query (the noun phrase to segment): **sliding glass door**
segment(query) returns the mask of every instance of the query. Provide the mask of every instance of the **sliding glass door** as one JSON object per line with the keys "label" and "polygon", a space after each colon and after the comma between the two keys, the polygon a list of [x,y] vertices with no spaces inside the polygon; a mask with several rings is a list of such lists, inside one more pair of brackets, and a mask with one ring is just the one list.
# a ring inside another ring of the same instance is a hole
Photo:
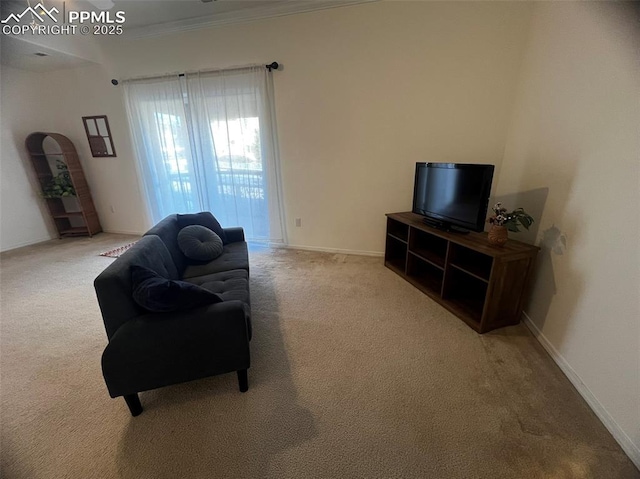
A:
{"label": "sliding glass door", "polygon": [[183,76],[125,82],[129,115],[151,218],[156,222],[171,213],[207,210],[212,212],[224,226],[243,226],[247,240],[285,242],[281,211],[279,171],[273,118],[270,76],[262,66],[235,70],[187,74]]}

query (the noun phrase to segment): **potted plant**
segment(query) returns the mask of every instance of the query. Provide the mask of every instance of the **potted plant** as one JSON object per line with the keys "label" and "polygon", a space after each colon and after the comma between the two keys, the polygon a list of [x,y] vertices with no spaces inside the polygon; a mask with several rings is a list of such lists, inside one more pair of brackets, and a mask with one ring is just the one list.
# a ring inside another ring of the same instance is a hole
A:
{"label": "potted plant", "polygon": [[508,238],[508,231],[520,232],[519,225],[528,230],[534,220],[529,214],[525,212],[523,208],[518,208],[510,212],[498,202],[492,207],[494,215],[487,220],[491,225],[488,235],[488,239],[489,243],[500,246],[504,245]]}
{"label": "potted plant", "polygon": [[57,162],[56,167],[58,171],[57,175],[52,178],[42,187],[42,197],[47,198],[52,198],[71,197],[76,195],[67,166],[65,163],[58,159]]}

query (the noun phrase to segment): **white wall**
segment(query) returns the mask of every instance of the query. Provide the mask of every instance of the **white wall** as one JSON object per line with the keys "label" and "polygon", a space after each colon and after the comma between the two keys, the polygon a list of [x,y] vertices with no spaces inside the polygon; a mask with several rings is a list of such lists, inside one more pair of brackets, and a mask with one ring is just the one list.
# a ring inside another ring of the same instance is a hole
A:
{"label": "white wall", "polygon": [[[586,3],[382,2],[136,41],[114,39],[107,51],[105,66],[78,69],[46,75],[57,113],[50,128],[72,138],[81,155],[104,228],[111,231],[142,232],[148,227],[138,186],[121,89],[110,86],[109,79],[175,71],[279,61],[285,68],[274,75],[288,227],[292,245],[362,251],[382,251],[385,212],[410,209],[413,168],[415,161],[494,162],[498,167],[494,190],[498,197],[536,213],[536,230],[527,238],[543,242],[536,279],[526,311],[544,343],[638,465],[640,438],[640,334],[638,222],[638,124],[638,60],[632,47],[638,40],[631,14],[616,5]],[[9,228],[26,221],[19,238],[7,238],[13,246],[47,234],[34,192],[28,189],[20,158],[22,135],[42,127],[24,117],[24,104],[37,111],[33,78],[14,71],[11,92],[2,94],[2,246]],[[108,114],[119,157],[98,159],[90,156],[80,116]],[[25,216],[14,221],[4,198],[18,199]],[[303,218],[302,229],[292,226],[295,217]],[[528,37],[532,9],[536,14]]]}
{"label": "white wall", "polygon": [[[287,223],[291,245],[361,251],[383,251],[385,213],[410,209],[415,161],[485,162],[500,165],[531,8],[528,4],[500,3],[379,2],[374,4],[340,8],[155,38],[135,40],[114,39],[106,49],[106,69],[84,68],[54,75],[53,84],[69,93],[60,97],[67,109],[67,133],[82,146],[81,114],[108,114],[111,127],[124,128],[114,133],[119,160],[89,159],[85,165],[105,230],[129,231],[144,218],[132,170],[133,152],[125,129],[126,119],[120,98],[123,89],[110,86],[109,79],[179,71],[278,61],[285,67],[274,75]],[[302,218],[302,228],[293,227],[296,217]],[[108,207],[117,202],[115,215]]]}
{"label": "white wall", "polygon": [[49,218],[45,203],[38,195],[37,182],[24,146],[24,141],[29,134],[36,131],[47,131],[51,124],[47,121],[50,111],[47,100],[46,89],[40,80],[39,74],[2,66],[0,73],[0,111],[0,252],[57,237],[54,226]]}
{"label": "white wall", "polygon": [[605,3],[536,3],[529,43],[524,59],[517,99],[498,185],[498,193],[524,207],[540,211],[538,237],[542,244],[533,291],[526,312],[542,341],[634,461],[640,468],[640,237],[638,208],[640,204],[640,61],[637,50],[640,40],[637,15],[627,6]]}
{"label": "white wall", "polygon": [[[112,87],[102,66],[95,66],[42,73],[11,68],[3,65],[0,76],[2,80],[1,139],[0,159],[1,171],[0,252],[54,238],[57,234],[44,202],[39,196],[39,187],[24,146],[24,141],[29,134],[36,131],[48,131],[62,133],[74,142],[85,171],[104,231],[132,234],[142,234],[149,228],[138,187],[138,181],[121,92]],[[100,114],[108,115],[118,158],[92,158],[81,116],[90,116]]]}
{"label": "white wall", "polygon": [[[56,93],[55,100],[60,110],[65,112],[56,118],[56,129],[72,140],[79,154],[93,197],[103,230],[114,233],[141,234],[148,230],[151,225],[146,218],[146,212],[139,187],[136,165],[122,95],[122,89],[114,87],[110,82],[111,77],[102,65],[51,72],[47,74],[47,86]],[[82,116],[107,115],[117,157],[97,158],[92,157],[83,123]]]}

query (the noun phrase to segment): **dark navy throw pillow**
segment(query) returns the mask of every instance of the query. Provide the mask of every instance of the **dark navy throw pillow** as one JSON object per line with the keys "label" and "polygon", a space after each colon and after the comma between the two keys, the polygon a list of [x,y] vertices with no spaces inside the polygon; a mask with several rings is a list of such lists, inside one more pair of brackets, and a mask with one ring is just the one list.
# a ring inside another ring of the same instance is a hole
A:
{"label": "dark navy throw pillow", "polygon": [[149,268],[137,265],[131,265],[133,297],[134,301],[145,309],[154,312],[168,312],[191,309],[207,305],[224,301],[220,296],[196,285],[187,282],[167,279],[162,277]]}
{"label": "dark navy throw pillow", "polygon": [[218,235],[222,240],[223,244],[227,244],[228,242],[224,231],[222,227],[215,217],[209,212],[199,212],[201,213],[187,214],[177,214],[178,229],[180,230],[187,226],[194,225],[199,225],[204,226]]}
{"label": "dark navy throw pillow", "polygon": [[187,226],[180,230],[177,238],[179,248],[187,258],[195,261],[207,263],[213,260],[221,255],[223,251],[223,243],[220,237],[214,232],[208,228],[200,225]]}

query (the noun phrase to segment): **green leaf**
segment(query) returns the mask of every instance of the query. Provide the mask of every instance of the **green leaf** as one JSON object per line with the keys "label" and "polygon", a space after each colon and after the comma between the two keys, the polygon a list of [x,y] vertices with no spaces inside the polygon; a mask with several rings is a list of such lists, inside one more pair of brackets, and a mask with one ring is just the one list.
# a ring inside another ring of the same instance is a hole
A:
{"label": "green leaf", "polygon": [[522,216],[519,220],[523,227],[528,230],[531,225],[531,222],[530,217],[524,216]]}

